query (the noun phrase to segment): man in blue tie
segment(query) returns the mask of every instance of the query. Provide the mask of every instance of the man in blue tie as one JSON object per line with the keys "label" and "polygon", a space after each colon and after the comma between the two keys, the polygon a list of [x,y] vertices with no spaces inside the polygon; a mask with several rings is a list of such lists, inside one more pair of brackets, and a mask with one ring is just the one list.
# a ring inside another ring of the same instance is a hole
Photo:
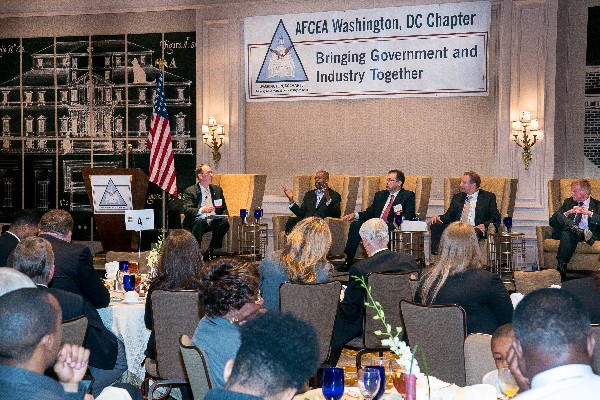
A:
{"label": "man in blue tie", "polygon": [[567,265],[574,253],[579,242],[584,241],[591,246],[596,239],[600,238],[600,202],[591,197],[591,186],[588,180],[575,180],[571,185],[571,197],[566,199],[563,203],[560,209],[553,214],[549,221],[550,225],[553,229],[552,234],[552,238],[560,241],[557,253],[557,269],[561,275],[561,279],[564,281],[566,277]]}

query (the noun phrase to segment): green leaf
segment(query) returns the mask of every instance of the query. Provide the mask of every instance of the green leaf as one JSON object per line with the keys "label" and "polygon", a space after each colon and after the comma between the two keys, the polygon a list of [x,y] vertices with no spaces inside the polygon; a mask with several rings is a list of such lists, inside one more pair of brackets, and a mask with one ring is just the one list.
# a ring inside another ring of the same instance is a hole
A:
{"label": "green leaf", "polygon": [[373,332],[375,333],[374,334],[377,336],[379,336],[383,334],[381,330],[377,330]]}

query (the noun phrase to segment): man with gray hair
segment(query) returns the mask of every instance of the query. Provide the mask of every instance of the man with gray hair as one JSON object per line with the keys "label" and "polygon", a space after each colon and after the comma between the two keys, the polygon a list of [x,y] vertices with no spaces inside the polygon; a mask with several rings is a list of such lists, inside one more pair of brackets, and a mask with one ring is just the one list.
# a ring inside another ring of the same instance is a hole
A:
{"label": "man with gray hair", "polygon": [[415,259],[411,255],[393,252],[388,249],[389,237],[388,224],[380,218],[372,218],[363,223],[359,230],[359,235],[369,258],[358,261],[350,268],[348,285],[337,313],[332,341],[332,348],[329,362],[332,366],[336,365],[344,345],[349,341],[362,334],[364,306],[364,298],[365,294],[359,283],[354,277],[365,277],[372,272],[407,272],[417,269]]}
{"label": "man with gray hair", "polygon": [[31,279],[25,275],[11,268],[4,267],[0,267],[0,296],[15,290],[28,287],[32,288],[36,286]]}

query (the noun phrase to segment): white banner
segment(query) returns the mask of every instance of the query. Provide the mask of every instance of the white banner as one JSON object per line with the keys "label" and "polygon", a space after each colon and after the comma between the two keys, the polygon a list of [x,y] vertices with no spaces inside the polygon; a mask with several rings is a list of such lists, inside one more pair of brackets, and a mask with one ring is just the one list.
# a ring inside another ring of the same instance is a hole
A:
{"label": "white banner", "polygon": [[459,96],[488,95],[488,37],[492,4],[488,1],[478,1],[389,8],[326,12],[320,13],[254,17],[245,19],[246,82],[246,96],[248,101],[261,101],[348,98],[425,96]]}
{"label": "white banner", "polygon": [[131,187],[131,175],[90,175],[91,181],[94,213],[99,214],[124,214],[125,210],[129,210],[133,209]]}

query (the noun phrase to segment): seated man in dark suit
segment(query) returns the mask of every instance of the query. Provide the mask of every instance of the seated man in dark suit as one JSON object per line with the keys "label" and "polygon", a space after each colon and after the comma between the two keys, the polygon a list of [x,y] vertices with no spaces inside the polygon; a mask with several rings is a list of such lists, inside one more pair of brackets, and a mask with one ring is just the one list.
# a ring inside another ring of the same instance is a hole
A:
{"label": "seated man in dark suit", "polygon": [[336,317],[331,347],[331,354],[329,362],[334,367],[340,356],[343,346],[349,341],[362,334],[365,293],[354,276],[365,278],[371,272],[407,272],[417,269],[414,257],[407,254],[393,252],[388,249],[389,233],[387,224],[381,218],[373,218],[362,224],[359,232],[362,242],[368,254],[368,258],[359,261],[350,268],[349,275],[350,279]]}
{"label": "seated man in dark suit", "polygon": [[29,210],[21,210],[14,214],[11,226],[5,233],[0,236],[0,267],[5,267],[8,257],[20,241],[37,234],[39,230],[39,217],[36,212]]}
{"label": "seated man in dark suit", "polygon": [[404,173],[399,170],[389,170],[386,182],[386,190],[382,190],[375,193],[373,203],[364,211],[345,215],[342,219],[346,221],[354,220],[350,225],[347,242],[344,251],[346,256],[346,260],[344,266],[338,268],[338,271],[344,272],[349,270],[350,266],[353,264],[355,255],[361,241],[359,230],[363,223],[372,218],[380,218],[386,222],[389,229],[393,231],[395,214],[402,214],[404,219],[411,220],[415,217],[415,193],[404,189],[403,186],[405,179]]}
{"label": "seated man in dark suit", "polygon": [[284,193],[290,202],[290,209],[297,217],[290,217],[286,223],[285,231],[287,235],[301,219],[315,216],[324,219],[328,217],[337,218],[341,217],[341,195],[329,187],[329,172],[321,170],[315,174],[315,190],[311,190],[306,193],[300,207],[293,199],[293,195],[291,191],[284,187]]}
{"label": "seated man in dark suit", "polygon": [[54,274],[54,255],[52,247],[48,241],[39,237],[31,237],[21,242],[9,257],[8,266],[29,276],[41,290],[47,291],[57,299],[61,307],[63,321],[84,315],[88,318],[88,329],[85,341],[85,347],[91,351],[89,362],[90,370],[94,379],[93,392],[96,396],[106,387],[110,385],[120,378],[127,369],[127,364],[123,343],[118,340],[115,335],[105,327],[97,311],[89,302],[79,295],[55,288],[47,288]]}
{"label": "seated man in dark suit", "polygon": [[579,242],[584,241],[591,246],[596,239],[600,238],[600,202],[591,197],[591,186],[589,180],[576,180],[571,185],[571,191],[572,197],[565,199],[561,207],[551,217],[549,222],[553,229],[552,234],[552,238],[560,241],[557,253],[557,270],[560,272],[563,282],[566,278],[567,265],[574,253]]}
{"label": "seated man in dark suit", "polygon": [[479,175],[472,171],[464,172],[460,185],[460,192],[455,194],[452,198],[449,208],[444,214],[433,216],[430,223],[431,254],[436,255],[441,236],[446,227],[453,222],[458,221],[464,222],[474,226],[475,231],[479,240],[483,240],[487,235],[486,229],[489,224],[494,222],[495,219],[500,217],[496,202],[496,197],[494,193],[480,189],[481,179]]}
{"label": "seated man in dark suit", "polygon": [[195,170],[197,177],[198,183],[187,188],[183,193],[184,211],[184,215],[183,228],[189,230],[197,239],[200,244],[203,234],[212,231],[212,237],[208,248],[204,254],[204,260],[207,261],[213,257],[213,251],[222,248],[223,239],[229,229],[228,212],[222,188],[216,185],[212,185],[213,173],[211,167],[205,164],[200,164]]}

